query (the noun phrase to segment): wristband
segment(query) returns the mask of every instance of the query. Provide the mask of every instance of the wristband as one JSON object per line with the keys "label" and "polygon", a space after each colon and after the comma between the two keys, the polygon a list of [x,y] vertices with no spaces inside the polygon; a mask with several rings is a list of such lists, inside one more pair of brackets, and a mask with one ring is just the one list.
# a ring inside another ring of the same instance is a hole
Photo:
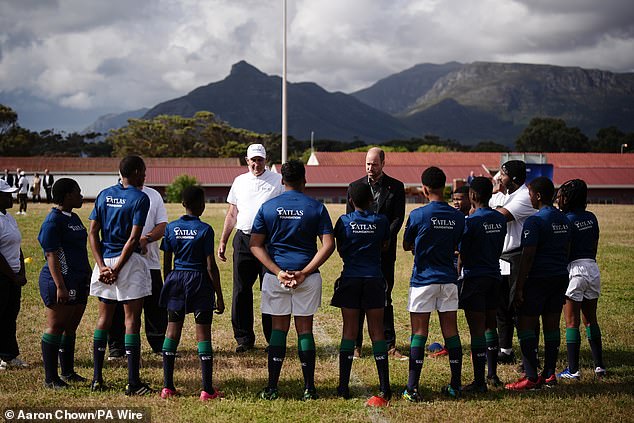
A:
{"label": "wristband", "polygon": [[284,270],[280,270],[277,275],[278,282],[279,280],[280,282],[280,274],[284,272]]}

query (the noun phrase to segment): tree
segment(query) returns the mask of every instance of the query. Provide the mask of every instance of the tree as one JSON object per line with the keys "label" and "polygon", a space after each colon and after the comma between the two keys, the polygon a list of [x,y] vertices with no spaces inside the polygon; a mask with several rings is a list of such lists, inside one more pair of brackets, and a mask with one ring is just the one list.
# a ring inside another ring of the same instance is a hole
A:
{"label": "tree", "polygon": [[629,148],[634,147],[634,133],[624,133],[616,127],[612,126],[611,127],[603,128],[598,131],[596,135],[596,139],[592,141],[592,151],[596,152],[615,153],[619,153],[621,150],[621,145],[627,144]]}
{"label": "tree", "polygon": [[471,151],[476,152],[508,152],[509,148],[502,144],[497,143],[493,141],[482,141],[476,145],[471,148]]}
{"label": "tree", "polygon": [[14,128],[16,125],[18,116],[16,112],[9,107],[4,105],[0,104],[0,138],[7,132]]}
{"label": "tree", "polygon": [[180,203],[182,200],[182,193],[184,189],[190,186],[194,186],[198,184],[198,183],[195,177],[184,174],[183,175],[177,176],[172,183],[166,187],[166,198],[167,202],[172,203]]}
{"label": "tree", "polygon": [[568,127],[563,119],[551,118],[533,118],[529,124],[520,135],[516,141],[516,150],[524,152],[584,152],[589,151],[590,147],[587,137],[576,127]]}

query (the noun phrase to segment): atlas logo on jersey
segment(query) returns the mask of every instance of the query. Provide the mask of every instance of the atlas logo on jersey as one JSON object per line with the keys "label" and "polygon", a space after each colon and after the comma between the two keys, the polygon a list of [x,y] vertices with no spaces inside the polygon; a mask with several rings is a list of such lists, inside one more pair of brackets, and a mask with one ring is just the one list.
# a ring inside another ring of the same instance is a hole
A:
{"label": "atlas logo on jersey", "polygon": [[569,230],[569,226],[566,224],[562,224],[552,223],[551,225],[553,232],[553,233],[558,234],[567,233]]}
{"label": "atlas logo on jersey", "polygon": [[124,198],[118,198],[110,196],[106,196],[106,203],[107,207],[111,207],[120,208],[126,203],[126,199]]}
{"label": "atlas logo on jersey", "polygon": [[490,224],[485,222],[482,224],[484,229],[487,234],[492,233],[497,233],[501,232],[502,228],[502,224],[500,223],[494,223]]}
{"label": "atlas logo on jersey", "polygon": [[431,220],[432,226],[433,224],[434,229],[452,229],[453,231],[455,224],[456,226],[456,221],[454,220],[444,219],[440,219],[436,217],[432,217]]}
{"label": "atlas logo on jersey", "polygon": [[527,239],[530,234],[530,230],[524,230],[523,235],[524,233],[524,238]]}
{"label": "atlas logo on jersey", "polygon": [[284,207],[278,207],[276,210],[277,214],[280,219],[301,219],[304,213],[304,210],[288,209],[284,209]]}
{"label": "atlas logo on jersey", "polygon": [[353,233],[358,234],[365,234],[370,233],[372,234],[376,232],[377,226],[376,224],[369,224],[357,223],[353,221],[349,223],[349,224]]}
{"label": "atlas logo on jersey", "polygon": [[197,230],[195,229],[182,229],[179,227],[175,227],[173,230],[174,234],[177,239],[193,239],[197,234]]}
{"label": "atlas logo on jersey", "polygon": [[590,229],[594,226],[594,222],[591,220],[587,220],[585,221],[575,221],[574,224],[577,229],[581,231],[581,230],[585,230]]}

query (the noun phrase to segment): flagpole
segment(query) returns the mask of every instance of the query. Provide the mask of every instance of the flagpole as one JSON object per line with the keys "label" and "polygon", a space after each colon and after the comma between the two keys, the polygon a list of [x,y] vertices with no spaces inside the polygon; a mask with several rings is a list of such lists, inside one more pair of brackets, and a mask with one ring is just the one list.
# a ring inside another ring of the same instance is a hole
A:
{"label": "flagpole", "polygon": [[287,160],[287,80],[286,82],[287,74],[287,1],[283,0],[283,58],[282,81],[282,148],[281,159],[283,165]]}

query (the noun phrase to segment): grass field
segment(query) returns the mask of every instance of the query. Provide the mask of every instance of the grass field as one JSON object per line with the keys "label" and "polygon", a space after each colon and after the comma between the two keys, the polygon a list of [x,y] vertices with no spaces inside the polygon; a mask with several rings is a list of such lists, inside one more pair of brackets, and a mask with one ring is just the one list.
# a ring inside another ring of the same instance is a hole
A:
{"label": "grass field", "polygon": [[[297,358],[295,333],[288,334],[289,345],[280,383],[281,399],[270,403],[256,399],[256,394],[267,382],[267,359],[260,330],[256,331],[256,350],[237,356],[231,328],[230,311],[216,317],[213,325],[214,369],[215,382],[227,395],[221,402],[199,403],[200,388],[199,364],[194,335],[193,318],[188,317],[179,349],[181,356],[176,362],[175,384],[182,396],[166,402],[157,395],[131,399],[123,395],[127,374],[125,361],[105,362],[104,377],[111,390],[103,393],[91,393],[87,385],[59,392],[44,389],[39,338],[45,326],[45,309],[39,296],[37,278],[44,260],[36,237],[48,208],[44,205],[30,204],[28,216],[16,216],[22,232],[24,254],[34,260],[27,267],[28,285],[23,289],[22,307],[18,322],[18,335],[22,358],[31,364],[28,369],[0,371],[0,404],[4,407],[150,407],[153,422],[242,421],[400,421],[634,421],[634,325],[632,317],[634,313],[634,206],[591,206],[599,219],[602,231],[598,260],[602,275],[602,296],[599,302],[599,313],[608,377],[601,381],[594,380],[588,342],[583,338],[581,354],[582,381],[574,383],[561,383],[556,388],[520,394],[498,390],[456,401],[442,398],[438,391],[450,378],[447,358],[425,359],[421,382],[421,392],[425,401],[418,404],[407,403],[397,394],[388,409],[376,410],[364,407],[364,401],[376,390],[377,378],[368,340],[362,359],[354,361],[351,387],[354,399],[342,400],[335,397],[338,374],[338,348],[341,326],[339,310],[329,306],[333,283],[341,269],[341,261],[336,254],[322,267],[324,283],[322,307],[315,317],[315,333],[318,357],[316,380],[321,399],[309,402],[301,402],[301,372]],[[393,292],[398,348],[408,353],[409,319],[406,307],[408,281],[413,257],[401,251],[397,257],[396,285]],[[96,318],[96,299],[90,298],[85,316],[78,330],[77,345],[77,372],[90,379],[92,375],[92,336]],[[157,389],[162,388],[162,359],[152,353],[144,339],[141,376]],[[468,332],[463,313],[459,312],[464,355],[463,384],[472,380]],[[395,394],[401,391],[407,379],[408,362],[390,361],[392,387]],[[221,230],[226,206],[209,204],[203,218],[215,228],[217,238]],[[219,263],[226,304],[231,305],[231,262]],[[512,365],[501,365],[499,371],[502,381],[511,381],[519,377]],[[428,343],[442,341],[437,316],[433,316]],[[170,221],[182,213],[181,206],[167,205]],[[329,209],[333,222],[343,211],[343,205],[330,205]],[[562,340],[558,370],[565,365],[565,344],[562,321]],[[78,211],[85,224],[93,204],[86,204]],[[256,302],[259,307],[259,295],[256,289]]]}

